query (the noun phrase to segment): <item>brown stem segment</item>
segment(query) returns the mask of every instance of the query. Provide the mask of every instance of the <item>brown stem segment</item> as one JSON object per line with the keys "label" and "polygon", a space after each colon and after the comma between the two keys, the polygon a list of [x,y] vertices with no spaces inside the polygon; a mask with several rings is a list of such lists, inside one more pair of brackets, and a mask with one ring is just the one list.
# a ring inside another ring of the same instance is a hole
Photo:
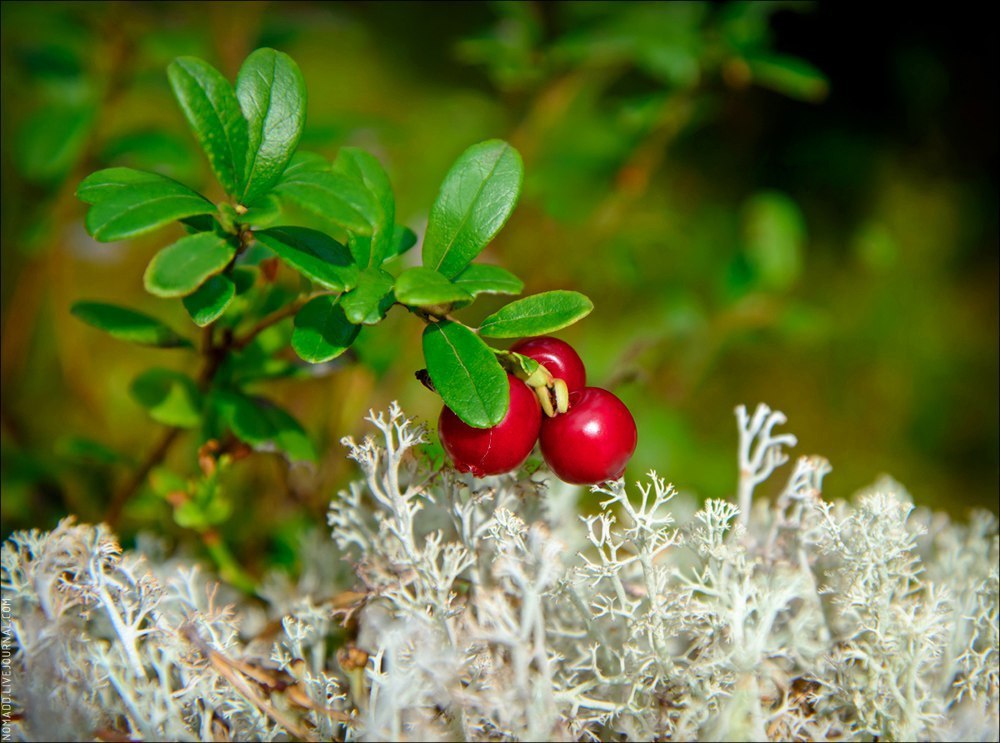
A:
{"label": "brown stem segment", "polygon": [[[265,329],[296,313],[314,294],[290,303],[263,318],[244,335],[237,338],[229,328],[224,330],[221,340],[216,341],[213,324],[204,328],[200,352],[205,363],[198,377],[198,386],[204,392],[209,388],[220,367],[231,352],[241,350]],[[183,429],[172,427],[167,429],[157,444],[138,468],[114,495],[103,520],[111,526],[116,524],[125,506],[136,494],[151,471],[163,461]]]}
{"label": "brown stem segment", "polygon": [[135,495],[154,467],[161,463],[180,434],[183,429],[176,427],[172,427],[165,430],[158,443],[149,453],[140,466],[114,495],[103,520],[110,526],[114,527],[125,505]]}
{"label": "brown stem segment", "polygon": [[242,350],[259,334],[273,325],[295,314],[310,300],[321,295],[313,294],[292,302],[287,305],[276,310],[263,318],[243,336],[231,339],[225,346],[226,351],[231,349]]}

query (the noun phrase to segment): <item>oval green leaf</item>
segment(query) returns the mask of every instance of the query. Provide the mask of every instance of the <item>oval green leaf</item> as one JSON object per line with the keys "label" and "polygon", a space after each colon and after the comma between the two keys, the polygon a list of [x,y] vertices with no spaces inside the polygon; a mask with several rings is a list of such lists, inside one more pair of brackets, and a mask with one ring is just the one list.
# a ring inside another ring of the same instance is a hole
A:
{"label": "oval green leaf", "polygon": [[471,264],[454,278],[454,283],[474,297],[482,293],[516,295],[523,291],[524,283],[515,275],[509,271],[499,266],[487,264]]}
{"label": "oval green leaf", "polygon": [[246,212],[242,215],[239,221],[254,231],[265,229],[279,222],[283,216],[280,201],[272,194],[268,194],[257,200],[254,205],[248,207]]}
{"label": "oval green leaf", "polygon": [[201,421],[201,396],[193,380],[182,373],[166,369],[154,368],[143,373],[133,381],[130,391],[134,399],[145,408],[152,419],[165,425],[186,428],[197,427]]}
{"label": "oval green leaf", "polygon": [[396,224],[394,227],[389,251],[386,257],[386,260],[402,255],[413,247],[417,241],[416,233],[408,227]]}
{"label": "oval green leaf", "polygon": [[110,168],[93,173],[80,184],[76,195],[83,201],[92,205],[86,216],[85,225],[89,233],[96,239],[103,242],[122,240],[151,231],[172,221],[216,212],[215,206],[205,198],[178,182],[157,174],[126,168]]}
{"label": "oval green leaf", "polygon": [[282,180],[287,179],[298,173],[310,171],[330,171],[332,165],[323,155],[309,151],[297,150],[291,159],[282,176]]}
{"label": "oval green leaf", "polygon": [[82,301],[74,304],[71,309],[71,313],[84,322],[108,333],[115,338],[141,345],[165,348],[190,347],[192,343],[158,320],[142,313],[115,305],[97,302]]}
{"label": "oval green leaf", "polygon": [[523,166],[519,153],[507,143],[500,140],[490,140],[471,147],[460,156],[448,173],[430,213],[423,248],[423,265],[439,271],[448,278],[453,278],[471,262],[498,232],[511,214],[519,196],[523,179]]}
{"label": "oval green leaf", "polygon": [[469,425],[478,428],[488,428],[501,422],[506,415],[509,405],[509,386],[506,373],[489,347],[470,329],[460,324],[447,321],[437,324],[427,325],[423,335],[423,349],[428,372],[444,403]]}
{"label": "oval green leaf", "polygon": [[27,117],[19,128],[10,152],[14,160],[28,179],[38,183],[51,183],[65,178],[83,153],[95,119],[96,103],[90,100],[77,101],[59,100],[44,106]]}
{"label": "oval green leaf", "polygon": [[394,302],[393,287],[395,279],[391,275],[379,268],[369,268],[359,274],[356,287],[342,297],[341,303],[349,321],[355,324],[371,325],[380,322]]}
{"label": "oval green leaf", "polygon": [[235,195],[241,192],[244,181],[248,140],[248,128],[232,85],[218,70],[202,60],[194,57],[180,57],[168,66],[168,75],[171,85],[188,121],[208,159],[214,173],[228,194]]}
{"label": "oval green leaf", "polygon": [[344,353],[352,344],[360,331],[360,327],[349,322],[337,298],[332,296],[321,296],[312,300],[299,310],[295,318],[291,344],[297,356],[310,363],[322,363],[333,359]]}
{"label": "oval green leaf", "polygon": [[480,326],[479,331],[482,336],[496,338],[516,338],[543,335],[567,327],[590,313],[594,307],[591,300],[579,292],[559,290],[533,295],[511,303],[484,319]]}
{"label": "oval green leaf", "polygon": [[147,291],[159,297],[179,297],[191,294],[209,278],[225,269],[236,254],[236,249],[225,239],[214,233],[200,233],[185,237],[158,252],[148,265],[144,275],[144,284]]}
{"label": "oval green leaf", "polygon": [[397,277],[394,290],[397,301],[408,306],[423,307],[471,301],[472,297],[469,293],[432,269],[423,267],[415,267],[405,271]]}
{"label": "oval green leaf", "polygon": [[304,168],[286,174],[272,191],[279,199],[288,201],[321,217],[355,235],[372,235],[372,225],[377,219],[379,207],[371,193],[359,182],[340,173]]}
{"label": "oval green leaf", "polygon": [[278,182],[293,156],[304,126],[306,103],[305,82],[297,65],[287,54],[265,47],[252,53],[243,64],[238,74],[235,93],[248,125],[248,144],[244,190],[241,197],[241,203],[250,204],[267,192]]}
{"label": "oval green leaf", "polygon": [[60,437],[55,444],[55,451],[58,456],[77,463],[93,466],[109,466],[119,464],[133,464],[132,459],[100,442],[83,436],[71,435]]}
{"label": "oval green leaf", "polygon": [[334,291],[346,291],[354,287],[358,279],[358,270],[347,248],[320,231],[299,227],[281,227],[255,233],[255,237],[273,251],[288,265],[317,284]]}
{"label": "oval green leaf", "polygon": [[210,278],[193,293],[183,298],[182,303],[196,325],[203,327],[213,322],[221,316],[234,298],[236,293],[235,283],[228,277],[222,274],[218,274]]}
{"label": "oval green leaf", "polygon": [[272,402],[263,398],[250,397],[239,392],[219,390],[213,395],[212,405],[220,417],[238,438],[258,451],[279,451],[292,461],[316,461],[315,451],[302,426],[287,412]]}
{"label": "oval green leaf", "polygon": [[748,200],[743,209],[743,233],[747,259],[758,281],[767,288],[782,291],[789,289],[801,275],[806,234],[805,220],[796,202],[784,193],[773,191],[763,191],[756,194]]}
{"label": "oval green leaf", "polygon": [[495,350],[494,352],[501,364],[512,373],[524,380],[532,376],[539,367],[539,362],[532,358],[515,352],[500,350]]}
{"label": "oval green leaf", "polygon": [[819,70],[801,58],[770,54],[749,55],[745,60],[749,68],[752,79],[757,84],[792,98],[813,103],[823,100],[829,92],[829,81]]}
{"label": "oval green leaf", "polygon": [[395,216],[395,201],[389,178],[377,158],[361,149],[352,147],[344,147],[340,151],[332,167],[333,172],[354,180],[369,192],[373,199],[375,208],[372,214],[370,237],[358,238],[352,237],[351,248],[357,262],[362,268],[374,265],[380,265],[391,250]]}

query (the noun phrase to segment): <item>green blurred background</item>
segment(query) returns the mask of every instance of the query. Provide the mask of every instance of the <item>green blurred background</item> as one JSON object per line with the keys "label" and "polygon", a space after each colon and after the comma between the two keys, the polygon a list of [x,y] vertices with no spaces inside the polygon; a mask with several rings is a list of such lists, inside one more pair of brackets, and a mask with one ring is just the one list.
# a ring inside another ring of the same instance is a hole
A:
{"label": "green blurred background", "polygon": [[[654,468],[680,488],[703,497],[728,497],[736,483],[735,404],[765,402],[787,414],[800,443],[794,454],[821,453],[833,462],[827,496],[844,497],[889,472],[922,503],[963,515],[971,505],[998,509],[997,45],[984,11],[974,6],[912,6],[881,18],[843,4],[764,3],[4,3],[2,7],[2,368],[3,530],[51,526],[68,511],[99,520],[112,490],[161,435],[127,391],[132,378],[152,364],[184,368],[191,356],[124,345],[70,317],[69,304],[83,298],[120,302],[194,331],[179,302],[154,299],[142,292],[142,268],[172,236],[161,233],[125,244],[98,244],[86,235],[74,187],[90,171],[113,164],[152,169],[208,191],[211,175],[170,92],[164,67],[177,55],[201,55],[232,79],[248,52],[265,45],[289,52],[302,67],[310,95],[303,147],[333,157],[342,144],[363,146],[381,158],[397,190],[398,219],[420,233],[438,185],[455,157],[471,143],[495,136],[510,140],[525,156],[526,189],[511,221],[483,256],[525,278],[528,293],[555,288],[578,289],[595,299],[594,314],[561,335],[581,352],[593,383],[613,388],[636,413],[640,444],[628,476]],[[236,512],[222,531],[253,570],[291,558],[301,527],[320,522],[333,491],[354,475],[338,439],[364,430],[363,413],[397,398],[409,413],[433,421],[441,403],[413,379],[421,364],[420,324],[396,309],[382,325],[363,332],[353,358],[309,380],[274,382],[265,389],[301,419],[322,453],[318,467],[289,469],[277,455],[242,461],[226,477]],[[150,529],[184,541],[166,503],[144,490],[128,509],[122,530]],[[171,450],[167,462],[181,474],[196,470],[195,443],[190,435]],[[499,306],[480,300],[469,322]]]}

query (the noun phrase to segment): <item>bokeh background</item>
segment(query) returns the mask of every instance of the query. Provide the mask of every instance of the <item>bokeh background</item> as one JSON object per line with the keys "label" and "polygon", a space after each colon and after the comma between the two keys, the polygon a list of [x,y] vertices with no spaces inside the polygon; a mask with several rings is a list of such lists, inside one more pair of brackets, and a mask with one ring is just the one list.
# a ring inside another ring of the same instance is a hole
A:
{"label": "bokeh background", "polygon": [[[826,494],[843,498],[888,472],[908,488],[917,502],[963,515],[972,506],[998,509],[997,43],[985,11],[973,5],[912,5],[891,14],[873,14],[845,4],[760,3],[2,3],[2,530],[51,526],[66,513],[99,520],[114,489],[161,435],[127,391],[133,377],[152,364],[185,369],[189,355],[124,345],[73,319],[67,308],[82,298],[126,303],[195,333],[180,304],[145,295],[140,277],[149,258],[173,236],[161,232],[124,244],[97,244],[86,235],[74,188],[91,170],[116,164],[155,170],[219,196],[168,85],[164,67],[177,55],[201,55],[232,79],[248,52],[269,45],[290,53],[303,69],[310,97],[303,147],[333,157],[343,144],[363,146],[381,158],[397,191],[398,219],[420,233],[438,186],[453,159],[472,142],[502,136],[520,149],[526,164],[525,191],[512,219],[483,256],[525,278],[527,292],[571,287],[595,299],[594,314],[561,335],[581,351],[593,383],[613,388],[636,413],[640,441],[630,477],[653,467],[681,489],[705,497],[728,497],[736,483],[734,405],[764,401],[786,413],[801,444],[793,454],[822,453],[833,463]],[[413,379],[420,364],[420,324],[396,309],[382,325],[362,333],[354,355],[316,379],[274,382],[265,389],[299,417],[322,452],[318,467],[289,469],[278,456],[260,455],[242,462],[226,476],[236,511],[221,531],[252,571],[292,559],[301,529],[322,522],[331,493],[353,475],[338,439],[364,430],[363,413],[397,398],[409,413],[434,421],[441,403]],[[146,489],[130,504],[120,528],[128,536],[143,528],[184,543],[191,535],[173,525],[169,505]],[[195,441],[189,436],[172,449],[166,462],[179,473],[196,470]],[[470,309],[470,323],[498,306],[482,300]]]}

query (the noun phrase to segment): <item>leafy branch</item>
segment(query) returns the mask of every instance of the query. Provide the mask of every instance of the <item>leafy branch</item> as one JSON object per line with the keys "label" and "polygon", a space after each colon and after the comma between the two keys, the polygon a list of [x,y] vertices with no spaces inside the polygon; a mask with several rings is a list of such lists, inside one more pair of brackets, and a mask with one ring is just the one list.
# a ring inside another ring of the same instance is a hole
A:
{"label": "leafy branch", "polygon": [[[201,446],[230,439],[256,451],[279,452],[291,461],[316,459],[304,427],[273,401],[248,392],[249,384],[300,373],[301,365],[283,357],[288,346],[305,364],[326,364],[347,352],[364,326],[378,325],[394,305],[402,306],[423,321],[426,371],[444,402],[472,427],[486,428],[500,423],[510,405],[506,371],[524,371],[528,362],[484,341],[552,333],[588,315],[594,304],[578,292],[550,291],[513,301],[472,328],[455,315],[482,294],[519,295],[525,288],[521,279],[501,267],[473,262],[508,220],[517,203],[523,180],[522,157],[508,143],[493,139],[467,148],[447,173],[430,212],[420,266],[402,270],[397,258],[417,243],[415,232],[396,222],[396,205],[389,177],[377,159],[359,148],[343,147],[333,161],[297,148],[305,120],[306,93],[303,76],[291,57],[272,49],[259,49],[246,58],[234,85],[204,60],[183,56],[169,65],[168,74],[176,98],[226,197],[217,204],[184,184],[159,174],[122,167],[97,171],[82,181],[76,195],[90,206],[84,224],[97,241],[125,241],[180,221],[188,234],[158,251],[142,276],[145,289],[156,297],[181,300],[194,325],[203,328],[199,345],[155,318],[132,309],[91,301],[74,304],[76,317],[124,341],[167,349],[181,349],[198,354],[201,368],[195,377],[169,369],[148,369],[132,383],[133,396],[166,431],[113,496],[106,517],[111,524],[161,465],[185,430],[196,429]],[[175,520],[206,535],[230,513],[218,473],[230,462],[223,450],[199,479],[153,487],[174,506]],[[295,224],[296,209],[321,217],[323,229]],[[282,278],[289,272],[300,278],[293,291]]]}

